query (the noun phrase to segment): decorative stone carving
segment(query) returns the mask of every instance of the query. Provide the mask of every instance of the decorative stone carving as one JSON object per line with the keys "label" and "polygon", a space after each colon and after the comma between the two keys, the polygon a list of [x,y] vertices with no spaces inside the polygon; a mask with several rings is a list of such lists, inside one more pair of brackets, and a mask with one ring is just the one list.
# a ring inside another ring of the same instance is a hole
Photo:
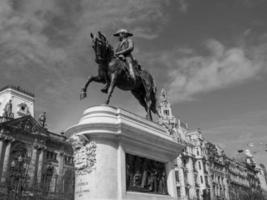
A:
{"label": "decorative stone carving", "polygon": [[44,112],[40,114],[38,118],[38,120],[42,127],[45,128],[47,126],[46,121],[47,120],[46,116],[46,112]]}
{"label": "decorative stone carving", "polygon": [[15,138],[11,136],[6,135],[2,133],[0,133],[0,140],[4,140],[8,142],[12,142],[11,143],[15,141]]}
{"label": "decorative stone carving", "polygon": [[39,140],[35,138],[33,143],[33,147],[38,150],[42,150],[47,149],[46,144],[45,146],[45,141],[41,140]]}
{"label": "decorative stone carving", "polygon": [[12,111],[12,101],[11,98],[5,106],[4,110],[3,117],[8,118],[14,118],[14,113]]}
{"label": "decorative stone carving", "polygon": [[172,136],[176,141],[180,137],[178,133],[177,126],[177,120],[175,116],[173,116],[170,102],[169,102],[167,97],[167,93],[165,89],[162,89],[160,94],[159,113],[159,124],[167,129],[171,137]]}
{"label": "decorative stone carving", "polygon": [[17,113],[19,116],[23,116],[30,115],[30,113],[29,108],[26,103],[22,103],[18,105],[18,109]]}
{"label": "decorative stone carving", "polygon": [[157,161],[128,154],[126,154],[126,187],[128,191],[133,191],[149,193],[154,193],[167,195],[167,181],[165,167],[164,163],[162,163]]}
{"label": "decorative stone carving", "polygon": [[90,173],[93,169],[95,165],[96,161],[96,143],[93,141],[89,141],[85,136],[77,135],[73,135],[69,140],[69,141],[72,145],[72,147],[74,151],[74,161],[75,173],[78,174],[86,174]]}

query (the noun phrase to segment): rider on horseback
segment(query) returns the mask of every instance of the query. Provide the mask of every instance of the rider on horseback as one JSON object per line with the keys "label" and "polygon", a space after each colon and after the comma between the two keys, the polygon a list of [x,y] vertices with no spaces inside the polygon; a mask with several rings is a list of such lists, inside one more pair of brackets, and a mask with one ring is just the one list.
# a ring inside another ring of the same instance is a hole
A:
{"label": "rider on horseback", "polygon": [[[135,84],[136,80],[136,76],[134,70],[134,60],[132,54],[133,49],[134,51],[134,44],[132,40],[129,37],[133,36],[133,34],[129,32],[125,29],[120,29],[114,34],[113,35],[113,36],[118,37],[119,42],[116,49],[115,50],[115,56],[122,60],[122,61],[126,62],[126,64],[130,77],[134,82]],[[106,81],[106,84],[103,89],[101,89],[102,92],[107,93],[109,85],[108,81]]]}
{"label": "rider on horseback", "polygon": [[112,34],[116,37],[118,37],[119,41],[118,45],[115,51],[115,55],[122,59],[122,60],[126,60],[130,76],[134,82],[136,81],[136,77],[135,76],[133,63],[134,59],[133,60],[132,52],[134,49],[134,44],[132,40],[129,37],[133,36],[133,34],[129,32],[125,29],[120,29],[114,34]]}

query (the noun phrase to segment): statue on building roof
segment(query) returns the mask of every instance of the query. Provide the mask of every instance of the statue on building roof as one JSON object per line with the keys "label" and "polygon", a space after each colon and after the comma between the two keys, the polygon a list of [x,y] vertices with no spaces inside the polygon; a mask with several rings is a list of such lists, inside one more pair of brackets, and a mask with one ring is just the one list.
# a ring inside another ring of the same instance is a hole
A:
{"label": "statue on building roof", "polygon": [[45,128],[47,126],[46,121],[47,120],[46,116],[46,112],[44,112],[40,114],[38,118],[38,122],[40,123],[43,128]]}
{"label": "statue on building roof", "polygon": [[11,98],[5,106],[4,110],[3,117],[8,118],[14,118],[14,115],[12,111],[12,106],[13,108],[12,103],[12,101]]}
{"label": "statue on building roof", "polygon": [[160,99],[161,103],[168,102],[167,95],[167,93],[165,89],[163,87],[160,94]]}

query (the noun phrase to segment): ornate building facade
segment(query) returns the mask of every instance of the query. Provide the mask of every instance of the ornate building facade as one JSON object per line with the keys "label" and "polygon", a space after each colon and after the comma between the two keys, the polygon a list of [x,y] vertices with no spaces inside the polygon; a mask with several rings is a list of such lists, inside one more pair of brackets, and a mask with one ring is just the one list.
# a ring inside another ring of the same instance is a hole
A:
{"label": "ornate building facade", "polygon": [[261,171],[257,169],[252,156],[247,151],[242,155],[244,159],[230,159],[220,147],[204,139],[200,130],[189,130],[188,125],[175,117],[172,112],[171,105],[168,101],[166,91],[162,90],[161,94],[160,111],[160,117],[159,122],[186,144],[186,147],[181,155],[178,155],[176,167],[176,186],[179,199],[184,200],[263,200],[261,184],[265,179],[263,177],[259,178],[258,173]]}
{"label": "ornate building facade", "polygon": [[211,182],[211,191],[210,195],[211,199],[224,199],[228,200],[229,198],[229,190],[227,174],[225,160],[225,155],[223,150],[219,147],[209,142],[206,142],[206,149],[208,158],[209,168],[209,175]]}
{"label": "ornate building facade", "polygon": [[162,90],[161,94],[160,113],[160,122],[180,140],[182,140],[186,145],[186,147],[181,155],[178,156],[176,166],[176,186],[179,199],[185,200],[194,199],[202,199],[209,194],[210,189],[209,184],[207,165],[207,157],[205,149],[205,142],[203,138],[200,130],[190,130],[187,124],[180,120],[175,117],[172,113],[171,106],[167,98],[166,90]]}
{"label": "ornate building facade", "polygon": [[0,90],[0,116],[2,114],[0,126],[0,199],[7,197],[10,199],[73,199],[74,174],[72,153],[72,149],[70,145],[66,140],[67,138],[62,134],[57,134],[49,131],[46,127],[46,118],[45,114],[40,115],[37,121],[34,117],[34,95],[17,87],[8,86]]}

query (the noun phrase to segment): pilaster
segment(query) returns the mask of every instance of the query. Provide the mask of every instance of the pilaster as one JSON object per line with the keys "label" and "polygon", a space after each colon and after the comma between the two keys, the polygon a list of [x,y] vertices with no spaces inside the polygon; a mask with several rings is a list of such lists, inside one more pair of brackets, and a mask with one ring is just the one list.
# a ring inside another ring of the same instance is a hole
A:
{"label": "pilaster", "polygon": [[44,151],[47,147],[44,145],[41,145],[37,146],[37,148],[38,150],[39,148],[40,152],[38,160],[38,164],[37,175],[37,181],[38,187],[40,187],[42,176],[43,167]]}
{"label": "pilaster", "polygon": [[7,177],[9,164],[10,154],[12,141],[13,142],[16,140],[13,137],[9,136],[4,136],[4,140],[6,141],[6,146],[4,155],[3,168],[2,172],[1,181],[3,183],[5,182]]}

